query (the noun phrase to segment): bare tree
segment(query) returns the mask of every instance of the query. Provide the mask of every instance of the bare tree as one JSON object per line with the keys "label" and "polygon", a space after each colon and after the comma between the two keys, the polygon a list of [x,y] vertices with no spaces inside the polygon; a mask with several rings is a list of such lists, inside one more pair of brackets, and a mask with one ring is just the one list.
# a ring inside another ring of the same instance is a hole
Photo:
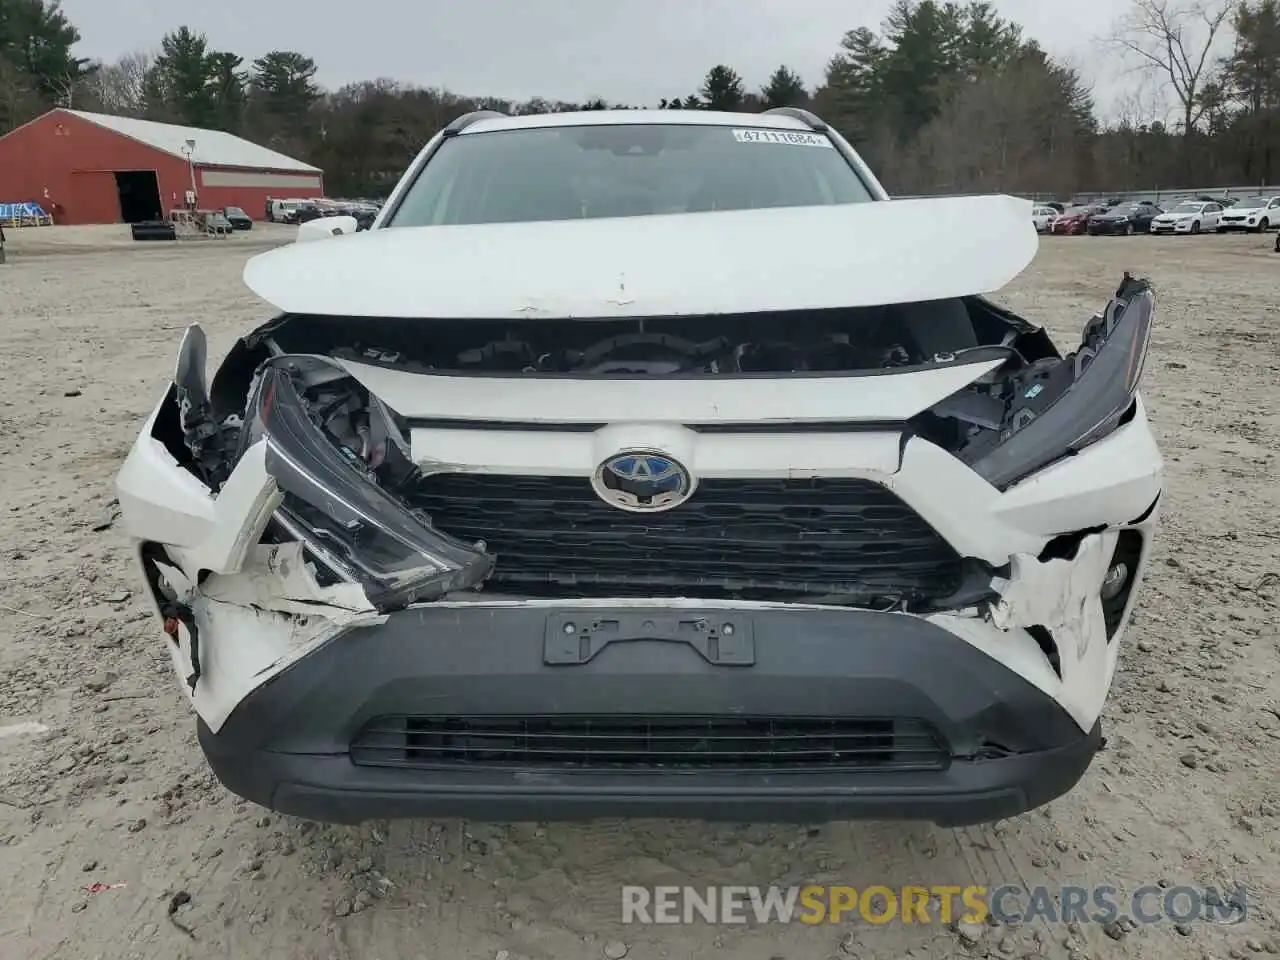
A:
{"label": "bare tree", "polygon": [[1212,53],[1232,9],[1231,0],[1131,0],[1131,10],[1118,21],[1111,42],[1134,55],[1140,67],[1169,82],[1182,113],[1183,130],[1189,136],[1205,114],[1204,89],[1214,65]]}
{"label": "bare tree", "polygon": [[0,56],[0,133],[5,133],[36,116],[42,108],[40,97],[29,77],[6,59]]}
{"label": "bare tree", "polygon": [[1133,130],[1148,129],[1167,113],[1167,104],[1160,104],[1158,95],[1145,81],[1135,86],[1131,87],[1117,97],[1112,104],[1113,123],[1116,129]]}
{"label": "bare tree", "polygon": [[150,53],[136,52],[122,57],[114,63],[101,65],[90,79],[93,95],[104,110],[115,114],[140,117],[146,112],[146,94],[147,78],[155,59]]}
{"label": "bare tree", "polygon": [[1075,72],[1042,57],[1027,55],[1002,70],[985,70],[960,87],[943,112],[927,124],[903,164],[913,192],[1008,192],[1025,193],[1046,190],[1068,194],[1080,179],[1080,160],[1087,140],[1079,111],[1088,95]]}

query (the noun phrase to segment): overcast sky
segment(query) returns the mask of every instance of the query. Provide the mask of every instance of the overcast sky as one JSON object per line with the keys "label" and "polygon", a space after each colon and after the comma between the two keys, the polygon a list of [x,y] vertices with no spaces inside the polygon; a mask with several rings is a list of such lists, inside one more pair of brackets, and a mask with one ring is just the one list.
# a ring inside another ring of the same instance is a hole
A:
{"label": "overcast sky", "polygon": [[[709,67],[723,61],[738,70],[751,88],[759,87],[777,64],[788,63],[813,86],[845,31],[864,25],[877,29],[891,0],[447,0],[363,0],[353,3],[320,0],[63,0],[63,8],[82,33],[79,55],[110,60],[130,51],[154,49],[165,32],[185,24],[208,35],[212,47],[239,52],[247,61],[271,49],[295,49],[314,58],[325,86],[384,77],[424,86],[443,86],[460,93],[525,99],[534,95],[576,101],[598,96],[629,103],[655,103],[660,98],[694,92]],[[1129,0],[993,0],[1001,14],[1016,21],[1047,50],[1079,68],[1105,110],[1121,88],[1094,40],[1106,34]]]}

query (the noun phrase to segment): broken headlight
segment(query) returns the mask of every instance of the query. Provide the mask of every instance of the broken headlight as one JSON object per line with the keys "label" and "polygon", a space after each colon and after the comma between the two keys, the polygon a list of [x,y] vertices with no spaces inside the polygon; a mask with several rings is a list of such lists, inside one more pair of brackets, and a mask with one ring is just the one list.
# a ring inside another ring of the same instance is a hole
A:
{"label": "broken headlight", "polygon": [[1155,299],[1147,282],[1127,276],[1105,311],[1086,325],[1078,351],[1041,371],[1033,367],[1025,378],[1015,381],[1009,414],[1003,425],[999,443],[973,464],[973,469],[997,488],[1004,488],[1064,456],[1070,455],[1106,436],[1133,415],[1137,391],[1148,350]]}
{"label": "broken headlight", "polygon": [[263,366],[250,399],[241,450],[263,439],[267,442],[266,469],[286,495],[281,509],[291,529],[301,532],[319,552],[338,561],[353,580],[362,583],[372,604],[382,610],[399,608],[416,601],[437,599],[447,593],[476,585],[489,574],[493,562],[480,545],[473,547],[433,529],[427,516],[411,509],[379,484],[375,471],[354,451],[333,441],[317,423],[299,388],[304,378],[334,378],[330,365],[301,358],[281,358]]}

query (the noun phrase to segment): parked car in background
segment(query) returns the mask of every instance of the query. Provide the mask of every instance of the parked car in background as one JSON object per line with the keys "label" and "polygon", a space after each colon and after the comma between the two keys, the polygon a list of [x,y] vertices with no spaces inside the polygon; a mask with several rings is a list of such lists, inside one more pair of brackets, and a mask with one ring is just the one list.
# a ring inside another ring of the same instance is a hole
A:
{"label": "parked car in background", "polygon": [[1123,203],[1104,212],[1090,217],[1087,222],[1087,230],[1090,235],[1131,235],[1138,232],[1148,232],[1152,220],[1164,211],[1153,202],[1144,200]]}
{"label": "parked car in background", "polygon": [[1218,232],[1241,231],[1264,232],[1274,226],[1280,227],[1280,196],[1253,196],[1239,199],[1230,209],[1224,212],[1216,228]]}
{"label": "parked car in background", "polygon": [[1086,232],[1088,219],[1092,216],[1104,212],[1107,208],[1099,203],[1069,208],[1051,222],[1049,233],[1057,235],[1078,235]]}
{"label": "parked car in background", "polygon": [[297,214],[298,208],[303,201],[296,199],[273,199],[268,208],[268,219],[272,222],[276,222],[289,224],[298,223]]}
{"label": "parked car in background", "polygon": [[317,203],[306,201],[298,203],[293,212],[293,222],[300,225],[325,216],[327,215],[326,210]]}
{"label": "parked car in background", "polygon": [[221,210],[216,210],[203,215],[203,226],[207,234],[222,235],[228,235],[234,232],[234,226]]}
{"label": "parked car in background", "polygon": [[362,202],[348,204],[346,210],[347,214],[354,217],[357,221],[357,230],[362,231],[370,229],[379,213],[381,208],[373,204]]}
{"label": "parked car in background", "polygon": [[1216,229],[1223,211],[1222,205],[1217,202],[1207,202],[1196,200],[1186,200],[1154,218],[1150,223],[1149,232],[1155,234],[1166,233],[1170,234],[1181,233],[1197,234],[1203,231]]}
{"label": "parked car in background", "polygon": [[1044,233],[1049,232],[1050,225],[1059,215],[1060,211],[1048,205],[1038,205],[1033,208],[1032,217],[1032,222],[1038,233]]}
{"label": "parked car in background", "polygon": [[232,206],[222,208],[221,212],[236,231],[247,231],[252,229],[253,221],[241,208]]}

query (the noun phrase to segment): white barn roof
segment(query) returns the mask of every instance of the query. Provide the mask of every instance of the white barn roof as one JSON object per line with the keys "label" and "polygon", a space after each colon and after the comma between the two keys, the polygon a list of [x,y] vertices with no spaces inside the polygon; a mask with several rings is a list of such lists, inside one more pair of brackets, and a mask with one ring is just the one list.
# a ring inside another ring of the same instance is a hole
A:
{"label": "white barn roof", "polygon": [[186,160],[183,150],[186,139],[195,140],[194,163],[203,166],[221,166],[271,170],[320,173],[320,169],[226,132],[67,109],[67,113]]}

